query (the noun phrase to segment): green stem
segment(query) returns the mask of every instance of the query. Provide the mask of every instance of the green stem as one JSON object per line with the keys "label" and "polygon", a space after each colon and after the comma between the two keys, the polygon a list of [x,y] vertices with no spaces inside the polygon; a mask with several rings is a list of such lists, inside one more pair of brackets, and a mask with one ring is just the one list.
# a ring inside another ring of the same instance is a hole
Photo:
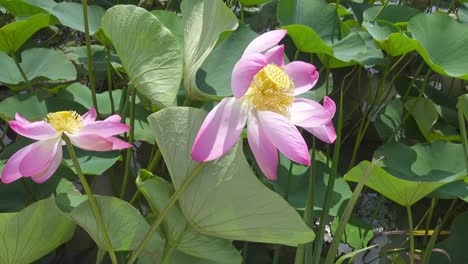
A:
{"label": "green stem", "polygon": [[19,71],[23,79],[28,86],[31,90],[31,92],[34,92],[34,89],[32,85],[26,75],[18,60],[14,54],[13,53],[11,57],[12,57],[15,63],[15,64]]}
{"label": "green stem", "polygon": [[468,106],[464,105],[463,100],[459,99],[458,102],[457,109],[458,107],[458,116],[460,129],[462,141],[464,148],[465,165],[467,170],[468,170],[468,142],[467,133],[464,115],[463,110],[464,112],[465,107],[468,107]]}
{"label": "green stem", "polygon": [[[309,169],[309,183],[308,188],[307,199],[303,217],[304,222],[312,229],[314,228],[314,200],[315,178],[315,170],[316,166],[311,166]],[[307,244],[300,244],[297,249],[295,259],[295,264],[303,264],[305,259],[306,245],[311,245],[312,243]],[[315,161],[315,157],[316,141],[315,136],[312,141],[311,162],[314,163]]]}
{"label": "green stem", "polygon": [[113,83],[112,78],[112,70],[110,49],[109,47],[106,47],[106,53],[107,71],[107,80],[109,96],[111,107],[111,113],[114,114],[115,112],[115,106],[113,97],[112,92],[112,87]]}
{"label": "green stem", "polygon": [[98,264],[102,263],[103,260],[106,254],[106,251],[103,250],[99,248],[98,251],[96,258],[96,264]]}
{"label": "green stem", "polygon": [[341,145],[341,139],[343,119],[343,89],[341,89],[340,96],[339,112],[337,132],[337,138],[335,144],[333,156],[332,172],[329,178],[322,213],[320,219],[319,231],[315,243],[313,263],[318,264],[320,263],[320,257],[323,245],[324,235],[326,223],[328,222],[329,212],[331,206],[333,190],[334,189],[335,179],[337,175],[337,171],[340,151]]}
{"label": "green stem", "polygon": [[334,235],[334,238],[329,249],[325,262],[325,264],[330,264],[334,263],[335,257],[337,253],[339,245],[347,224],[351,216],[353,210],[364,186],[372,171],[377,161],[377,160],[371,163],[361,178],[352,195],[342,215],[337,229]]}
{"label": "green stem", "polygon": [[431,204],[429,210],[428,215],[426,219],[425,226],[424,243],[425,245],[427,242],[429,231],[430,225],[432,218],[433,213],[435,209],[437,203],[437,199],[436,198],[432,198],[431,200]]}
{"label": "green stem", "polygon": [[[125,196],[130,174],[130,163],[132,158],[133,148],[128,148],[127,150],[125,162],[125,168],[122,186],[120,194],[120,199],[123,199],[124,197]],[[130,92],[131,94],[130,115],[130,125],[131,129],[129,132],[129,137],[128,142],[133,145],[134,140],[135,114],[135,110],[136,92],[134,87],[131,83],[130,85],[132,88]]]}
{"label": "green stem", "polygon": [[243,5],[239,3],[240,11],[240,17],[241,15],[240,19],[243,24],[244,22],[245,16],[244,9]]}
{"label": "green stem", "polygon": [[248,252],[249,242],[247,241],[245,241],[243,246],[242,255],[243,259],[242,264],[246,264],[247,262]]}
{"label": "green stem", "polygon": [[436,228],[431,236],[422,256],[422,264],[428,264],[432,253],[432,251],[438,236],[443,227],[445,226],[455,207],[457,203],[458,199],[454,199],[448,209],[443,219],[439,225]]}
{"label": "green stem", "polygon": [[201,163],[193,170],[192,174],[185,179],[182,184],[175,192],[165,207],[160,213],[157,218],[153,223],[149,231],[132,254],[127,264],[132,264],[136,261],[138,256],[143,250],[146,245],[152,236],[157,230],[168,212],[177,201],[180,196],[185,190],[193,179],[200,171],[204,167],[206,163]]}
{"label": "green stem", "polygon": [[93,66],[91,47],[88,20],[88,13],[87,6],[88,8],[87,0],[82,0],[83,16],[84,21],[85,39],[87,51],[87,59],[88,73],[90,86],[92,93],[92,99],[93,105],[97,113],[99,113],[96,95],[96,91],[94,75]]}
{"label": "green stem", "polygon": [[154,171],[162,156],[159,148],[156,153],[153,157],[148,166],[147,169],[149,172],[153,172]]}
{"label": "green stem", "polygon": [[373,22],[381,15],[384,10],[388,5],[390,1],[391,0],[387,0],[377,14],[372,18],[371,22]]}
{"label": "green stem", "polygon": [[409,234],[410,252],[410,264],[414,264],[414,234],[413,223],[413,219],[410,205],[406,207],[407,211],[408,221],[409,230]]}
{"label": "green stem", "polygon": [[105,227],[103,219],[94,196],[88,183],[80,167],[76,153],[70,140],[66,135],[63,135],[63,138],[66,143],[67,148],[78,176],[87,196],[97,223],[98,227],[102,234],[106,248],[109,253],[111,260],[113,264],[118,264],[117,259],[112,247],[111,241],[109,237],[108,233]]}

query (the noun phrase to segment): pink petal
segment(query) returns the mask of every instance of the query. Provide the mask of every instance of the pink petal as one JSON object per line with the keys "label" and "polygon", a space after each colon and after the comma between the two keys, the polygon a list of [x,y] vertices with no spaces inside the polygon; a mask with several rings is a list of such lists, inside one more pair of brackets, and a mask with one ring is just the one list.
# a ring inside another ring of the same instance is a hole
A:
{"label": "pink petal", "polygon": [[281,152],[290,159],[298,163],[305,165],[310,165],[310,159],[307,146],[302,136],[295,126],[284,116],[270,111],[259,111],[257,112],[260,122],[260,124],[264,132],[274,146]]}
{"label": "pink petal", "polygon": [[334,101],[330,98],[327,96],[324,97],[323,105],[325,109],[329,112],[332,117],[335,115],[336,109],[336,105]]}
{"label": "pink petal", "polygon": [[84,124],[87,124],[95,121],[97,116],[97,113],[94,107],[91,107],[89,111],[82,115],[82,117]]}
{"label": "pink petal", "polygon": [[133,147],[133,145],[125,141],[115,137],[109,137],[105,139],[111,142],[112,142],[112,150],[117,150],[129,148]]}
{"label": "pink petal", "polygon": [[25,176],[20,173],[19,166],[25,155],[27,155],[33,146],[34,144],[38,144],[40,142],[36,142],[25,147],[16,152],[6,163],[3,169],[1,179],[3,183],[7,184]]}
{"label": "pink petal", "polygon": [[244,56],[256,53],[260,53],[265,51],[275,46],[276,45],[283,39],[287,32],[286,30],[273,30],[271,31],[270,31],[260,35],[253,40],[251,42],[246,48],[243,54],[243,56]]}
{"label": "pink petal", "polygon": [[22,175],[27,176],[32,176],[40,174],[43,171],[50,166],[52,161],[56,155],[59,148],[61,149],[61,137],[57,137],[52,139],[41,141],[34,143],[28,153],[24,156],[19,165],[19,171]]}
{"label": "pink petal", "polygon": [[231,86],[233,94],[236,98],[242,97],[249,88],[254,76],[258,72],[267,65],[265,56],[261,54],[252,54],[241,58],[236,64],[232,72],[231,81]]}
{"label": "pink petal", "polygon": [[93,134],[85,134],[80,133],[76,134],[66,134],[71,139],[72,144],[82,149],[94,151],[107,151],[125,148],[131,147],[132,145],[128,143],[124,144],[123,141],[112,137],[104,137],[99,135]]}
{"label": "pink petal", "polygon": [[97,121],[90,123],[86,125],[79,131],[75,134],[94,134],[98,135],[102,137],[108,137],[126,132],[130,130],[130,126],[127,125],[119,122],[110,121],[109,123],[108,119],[110,118],[107,119],[103,121]]}
{"label": "pink petal", "polygon": [[25,137],[37,140],[47,140],[58,136],[57,131],[48,123],[44,121],[30,122],[22,117],[16,112],[15,120],[9,122],[10,127],[17,133]]}
{"label": "pink petal", "polygon": [[31,177],[33,181],[40,184],[43,183],[49,179],[55,172],[60,165],[62,160],[62,147],[60,143],[57,149],[57,150],[50,164],[50,165],[37,175],[35,175]]}
{"label": "pink petal", "polygon": [[267,64],[274,64],[279,66],[283,66],[284,64],[284,45],[280,45],[272,48],[265,53],[265,56]]}
{"label": "pink petal", "polygon": [[238,140],[246,121],[248,112],[246,107],[243,106],[243,101],[232,98],[224,98],[216,107],[212,109],[203,122],[193,144],[191,152],[192,159],[199,162],[203,162],[213,160],[218,158],[227,152]]}
{"label": "pink petal", "polygon": [[110,116],[103,121],[110,122],[114,122],[119,123],[121,122],[121,118],[120,115],[116,114],[115,114],[111,116]]}
{"label": "pink petal", "polygon": [[334,142],[336,139],[336,133],[333,124],[333,122],[329,122],[328,124],[317,127],[308,128],[304,127],[306,130],[322,141],[330,144]]}
{"label": "pink petal", "polygon": [[258,121],[256,117],[252,117],[248,119],[247,133],[248,135],[248,142],[250,147],[261,170],[267,179],[276,181],[277,177],[278,155],[277,150],[262,130]]}
{"label": "pink petal", "polygon": [[319,126],[324,125],[331,121],[334,115],[332,114],[320,104],[312,100],[307,99],[303,98],[296,98],[294,101],[290,110],[290,121],[294,124],[298,126],[305,127],[315,127]]}
{"label": "pink petal", "polygon": [[295,87],[294,95],[301,94],[311,89],[316,83],[319,77],[318,71],[316,69],[314,65],[305,62],[299,61],[294,61],[284,66],[283,68],[286,72],[292,79],[294,83]]}

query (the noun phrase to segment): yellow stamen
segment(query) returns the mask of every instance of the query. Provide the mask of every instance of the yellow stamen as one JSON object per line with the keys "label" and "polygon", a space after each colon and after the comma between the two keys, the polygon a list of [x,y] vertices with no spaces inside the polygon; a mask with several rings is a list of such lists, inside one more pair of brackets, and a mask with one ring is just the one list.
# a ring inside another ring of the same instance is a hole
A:
{"label": "yellow stamen", "polygon": [[80,130],[83,126],[83,120],[81,116],[74,111],[60,111],[58,112],[54,112],[47,115],[46,121],[59,132],[68,131],[66,132],[74,133]]}
{"label": "yellow stamen", "polygon": [[294,83],[285,71],[281,68],[273,64],[269,64],[257,73],[254,77],[250,87],[245,96],[249,102],[249,105],[261,111],[271,111],[285,115],[287,115],[289,108],[292,104],[294,97],[293,98]]}

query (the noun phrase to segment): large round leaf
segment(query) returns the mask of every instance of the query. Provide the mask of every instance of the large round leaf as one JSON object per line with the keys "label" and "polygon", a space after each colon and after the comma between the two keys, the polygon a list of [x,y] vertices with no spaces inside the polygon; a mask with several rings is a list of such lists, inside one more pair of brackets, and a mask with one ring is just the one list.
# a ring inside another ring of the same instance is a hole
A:
{"label": "large round leaf", "polygon": [[[49,12],[57,18],[60,22],[63,25],[79,31],[84,32],[83,8],[82,4],[69,2],[63,2],[57,3],[51,0],[22,0],[27,3],[33,5]],[[105,12],[105,9],[99,6],[95,5],[88,5],[88,25],[90,34],[93,34],[98,31],[101,23],[101,19]]]}
{"label": "large round leaf", "polygon": [[176,40],[172,34],[154,15],[142,8],[131,6],[119,5],[111,8],[107,11],[102,20],[102,26],[106,34],[112,42],[130,79],[132,85],[134,85],[138,91],[160,107],[165,107],[171,105],[176,97],[181,79],[182,75],[182,58],[180,50]]}
{"label": "large round leaf", "polygon": [[[442,182],[424,182],[403,180],[389,173],[379,166],[374,166],[374,167],[365,185],[393,201],[403,206],[410,206],[412,205],[446,183]],[[348,172],[345,176],[345,180],[355,182],[359,182],[366,172],[371,163],[368,161],[362,161]]]}
{"label": "large round leaf", "polygon": [[[64,56],[63,52],[55,50],[43,48],[34,48],[23,51],[21,55],[22,59],[20,65],[29,81],[33,83],[36,81],[44,80],[63,81],[68,81],[76,79],[76,70],[72,62],[71,62]],[[25,82],[13,59],[0,51],[0,64],[3,70],[0,73],[0,82],[5,84],[16,85]]]}
{"label": "large round leaf", "polygon": [[468,46],[465,44],[468,43],[468,27],[457,22],[446,14],[427,14],[423,13],[412,18],[409,22],[408,29],[412,34],[413,38],[419,42],[417,50],[431,68],[438,73],[468,80]]}
{"label": "large round leaf", "polygon": [[0,214],[0,233],[2,237],[0,241],[0,263],[31,263],[50,252],[63,243],[72,238],[75,228],[75,224],[62,215],[55,205],[53,198],[41,200],[32,204],[18,213],[4,213]]}
{"label": "large round leaf", "polygon": [[466,176],[466,171],[464,163],[463,144],[456,144],[445,141],[433,141],[426,144],[417,144],[410,147],[400,143],[393,143],[384,145],[377,150],[374,155],[376,157],[383,157],[382,164],[385,170],[395,176],[405,180],[419,182],[440,182],[449,183],[462,178]]}
{"label": "large round leaf", "polygon": [[[162,228],[167,242],[166,246],[175,248],[178,250],[192,256],[222,264],[233,264],[241,262],[241,257],[238,250],[232,245],[231,241],[223,239],[208,236],[194,231],[187,223],[177,203],[169,212],[163,221]],[[137,182],[138,187],[149,203],[155,215],[162,210],[170,199],[174,192],[174,187],[163,179],[159,177],[155,177],[147,171],[141,170]],[[142,179],[141,174],[150,174],[144,176],[152,178],[145,180]],[[166,251],[169,251],[168,247]]]}
{"label": "large round leaf", "polygon": [[[307,227],[294,209],[276,193],[273,192],[266,187],[255,177],[242,152],[242,144],[236,144],[232,150],[217,160],[206,164],[179,198],[179,204],[188,223],[198,232],[218,237],[239,240],[295,245],[312,241],[315,234]],[[190,153],[192,144],[198,130],[205,116],[205,111],[190,108],[168,108],[153,114],[148,118],[157,142],[166,163],[176,189],[180,187],[182,183],[192,172],[197,165],[191,158]]]}
{"label": "large round leaf", "polygon": [[450,258],[449,260],[446,255],[437,252],[433,252],[431,256],[430,262],[431,264],[448,263],[468,263],[468,254],[466,254],[466,246],[468,242],[468,224],[467,226],[468,218],[468,211],[458,215],[455,220],[454,220],[450,229],[450,237],[447,239],[435,245],[435,247],[443,250],[447,253]]}
{"label": "large round leaf", "polygon": [[[104,223],[111,241],[112,246],[115,251],[126,251],[135,249],[139,244],[149,230],[149,225],[139,211],[128,203],[115,197],[96,196],[97,203],[102,215]],[[97,225],[90,203],[86,200],[73,209],[70,214],[71,218],[80,226],[87,231],[100,248],[106,249],[106,246],[102,234]],[[164,242],[160,236],[156,233],[152,238],[157,245],[157,249],[162,249]]]}

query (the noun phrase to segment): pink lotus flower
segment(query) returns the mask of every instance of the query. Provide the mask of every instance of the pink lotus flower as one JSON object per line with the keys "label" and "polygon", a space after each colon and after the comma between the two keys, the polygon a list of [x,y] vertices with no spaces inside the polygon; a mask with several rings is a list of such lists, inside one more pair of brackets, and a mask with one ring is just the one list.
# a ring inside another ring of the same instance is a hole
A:
{"label": "pink lotus flower", "polygon": [[274,30],[261,35],[252,41],[246,48],[242,57],[233,68],[231,85],[234,97],[223,99],[208,115],[204,121],[195,139],[191,154],[193,160],[200,162],[210,161],[218,158],[228,151],[238,140],[246,122],[248,142],[260,168],[267,178],[273,180],[277,179],[278,150],[290,159],[300,164],[311,165],[307,145],[296,126],[302,127],[324,142],[333,143],[336,137],[332,121],[335,111],[335,104],[330,98],[325,97],[323,106],[316,102],[308,99],[293,97],[311,89],[316,83],[318,79],[318,72],[313,64],[297,61],[284,65],[284,45],[277,45],[287,32],[286,30]]}
{"label": "pink lotus flower", "polygon": [[121,119],[119,115],[113,115],[102,121],[96,121],[96,109],[92,108],[82,116],[73,111],[64,111],[49,113],[45,121],[30,122],[17,113],[14,120],[9,122],[10,127],[17,133],[21,135],[38,141],[21,149],[12,156],[7,162],[3,170],[1,179],[3,183],[10,183],[22,177],[30,177],[37,183],[42,183],[51,177],[59,166],[62,160],[62,135],[64,134],[69,138],[73,145],[86,150],[99,151],[107,151],[128,148],[133,145],[112,136],[129,131],[130,127],[125,124],[120,123]]}

